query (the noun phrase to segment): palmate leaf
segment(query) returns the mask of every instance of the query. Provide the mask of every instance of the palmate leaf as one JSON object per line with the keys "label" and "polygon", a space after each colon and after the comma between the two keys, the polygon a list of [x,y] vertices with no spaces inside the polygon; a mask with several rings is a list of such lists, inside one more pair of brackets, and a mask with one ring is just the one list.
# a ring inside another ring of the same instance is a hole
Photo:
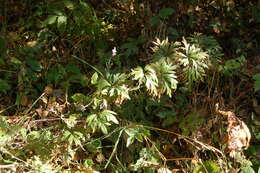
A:
{"label": "palmate leaf", "polygon": [[95,85],[97,83],[98,79],[98,73],[96,72],[92,75],[91,80],[91,84]]}
{"label": "palmate leaf", "polygon": [[152,47],[152,51],[154,52],[153,58],[156,60],[164,60],[162,59],[170,60],[174,60],[176,57],[176,52],[178,48],[179,43],[177,42],[173,44],[168,41],[168,38],[165,38],[167,39],[160,41],[159,39],[155,39],[157,40],[152,43],[156,46]]}
{"label": "palmate leaf", "polygon": [[209,68],[208,67],[208,63],[209,61],[207,52],[205,52],[194,44],[190,44],[183,38],[182,44],[183,42],[184,47],[180,48],[182,49],[182,52],[178,52],[179,60],[180,64],[185,67],[183,69],[184,78],[188,85],[191,87],[194,81],[195,82],[202,81],[205,74],[205,69]]}
{"label": "palmate leaf", "polygon": [[114,102],[118,105],[122,104],[124,100],[126,100],[130,99],[129,93],[129,89],[127,83],[127,81],[128,75],[127,75],[124,73],[117,73],[115,74],[109,74],[107,77],[108,80],[111,85],[108,89],[108,95],[111,97],[115,97],[116,101]]}
{"label": "palmate leaf", "polygon": [[130,75],[133,76],[133,80],[137,80],[139,84],[140,85],[144,83],[145,79],[145,75],[142,67],[138,67],[136,68],[131,70],[131,71]]}
{"label": "palmate leaf", "polygon": [[115,124],[119,124],[119,122],[116,117],[116,113],[110,110],[103,110],[103,111],[89,115],[86,120],[87,125],[92,129],[93,133],[97,130],[99,129],[105,134],[109,133],[108,132],[107,127],[111,125],[110,121],[111,122],[113,122]]}
{"label": "palmate leaf", "polygon": [[223,56],[222,49],[217,40],[212,36],[206,36],[199,33],[197,33],[188,38],[188,42],[189,41],[193,44],[198,45],[200,47],[204,50],[208,52],[209,57],[212,62],[217,62],[217,60],[221,58]]}
{"label": "palmate leaf", "polygon": [[125,131],[125,132],[128,136],[127,140],[126,147],[128,147],[132,144],[133,144],[135,140],[140,141],[138,142],[143,142],[143,138],[146,136],[150,136],[150,134],[149,130],[146,129],[141,127],[129,127],[131,128],[127,128]]}
{"label": "palmate leaf", "polygon": [[166,63],[166,61],[158,61],[160,62],[156,62],[153,66],[157,74],[157,76],[159,80],[158,85],[159,83],[159,86],[162,90],[160,94],[162,94],[166,92],[167,95],[171,97],[172,91],[173,90],[177,88],[177,85],[178,81],[176,80],[177,76],[176,77],[175,72],[176,66],[174,66],[171,64]]}
{"label": "palmate leaf", "polygon": [[177,76],[176,77],[175,72],[176,66],[174,66],[170,63],[166,63],[168,62],[164,60],[166,59],[162,59],[160,60],[155,63],[148,65],[145,66],[144,70],[140,67],[138,67],[133,70],[132,69],[131,75],[133,76],[133,80],[137,80],[139,84],[139,85],[144,84],[151,95],[156,97],[160,97],[160,95],[165,93],[165,91],[168,96],[171,96],[173,90],[177,88],[177,85],[178,81],[176,80]]}
{"label": "palmate leaf", "polygon": [[65,130],[63,134],[62,140],[64,141],[68,141],[70,144],[70,145],[74,143],[75,145],[79,145],[79,146],[81,145],[81,141],[84,141],[85,140],[84,136],[81,132],[75,131],[73,131]]}
{"label": "palmate leaf", "polygon": [[153,96],[157,96],[158,95],[157,91],[158,83],[158,79],[156,73],[156,72],[151,65],[146,65],[144,71],[145,69],[145,76],[146,82],[145,80],[145,85],[148,90]]}
{"label": "palmate leaf", "polygon": [[174,13],[176,11],[172,8],[164,8],[159,11],[159,16],[164,19],[168,17]]}
{"label": "palmate leaf", "polygon": [[157,96],[158,79],[157,78],[156,72],[151,65],[146,65],[144,69],[140,67],[133,69],[130,75],[133,76],[133,80],[137,80],[139,85],[144,84],[149,92],[151,94]]}
{"label": "palmate leaf", "polygon": [[100,76],[99,77],[97,73],[94,73],[91,80],[92,82],[92,84],[96,85],[97,89],[96,94],[94,95],[103,97],[104,95],[108,96],[112,99],[115,99],[115,104],[118,106],[122,104],[124,100],[126,100],[130,99],[129,93],[129,89],[127,84],[128,82],[128,75],[127,75],[124,73],[118,73],[112,74],[114,73],[108,73],[104,76],[106,77]]}
{"label": "palmate leaf", "polygon": [[105,110],[101,112],[100,115],[102,117],[106,117],[106,119],[109,123],[111,121],[116,124],[120,124],[119,123],[116,117],[115,118],[116,113],[110,110]]}

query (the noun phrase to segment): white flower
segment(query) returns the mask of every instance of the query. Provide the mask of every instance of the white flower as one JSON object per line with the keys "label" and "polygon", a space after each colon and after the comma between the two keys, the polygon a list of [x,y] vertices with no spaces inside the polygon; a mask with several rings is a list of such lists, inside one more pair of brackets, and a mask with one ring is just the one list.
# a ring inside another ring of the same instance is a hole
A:
{"label": "white flower", "polygon": [[112,56],[116,56],[117,55],[117,51],[115,46],[112,50]]}

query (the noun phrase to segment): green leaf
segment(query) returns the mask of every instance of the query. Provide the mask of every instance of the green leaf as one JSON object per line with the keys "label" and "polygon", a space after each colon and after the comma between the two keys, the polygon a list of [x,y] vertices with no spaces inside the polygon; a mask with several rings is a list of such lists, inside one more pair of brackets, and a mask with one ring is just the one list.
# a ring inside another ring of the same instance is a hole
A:
{"label": "green leaf", "polygon": [[98,90],[102,90],[106,88],[111,86],[111,85],[107,80],[103,79],[101,79],[98,83],[97,88],[98,86]]}
{"label": "green leaf", "polygon": [[31,59],[27,59],[26,62],[31,68],[33,71],[40,72],[42,70],[42,66],[37,60]]}
{"label": "green leaf", "polygon": [[80,1],[79,5],[82,9],[86,10],[86,12],[92,11],[91,10],[90,6],[85,2],[81,1]]}
{"label": "green leaf", "polygon": [[87,143],[86,146],[87,150],[91,152],[97,151],[98,149],[102,147],[102,143],[100,139],[96,139],[94,140],[93,140]]}
{"label": "green leaf", "polygon": [[97,119],[97,114],[92,114],[87,117],[86,121],[89,125],[93,124],[91,123]]}
{"label": "green leaf", "polygon": [[63,0],[64,3],[66,7],[67,8],[71,10],[72,10],[76,7],[74,7],[74,3],[72,1],[68,0]]}
{"label": "green leaf", "polygon": [[244,167],[240,169],[243,171],[241,172],[246,173],[255,173],[254,169],[251,167]]}
{"label": "green leaf", "polygon": [[158,25],[160,21],[159,17],[155,16],[151,18],[151,24],[154,25]]}
{"label": "green leaf", "polygon": [[166,118],[174,114],[176,114],[176,113],[170,110],[161,110],[160,108],[160,112],[157,114],[155,115],[158,116],[160,118]]}
{"label": "green leaf", "polygon": [[120,124],[119,123],[116,117],[115,116],[110,114],[110,115],[107,116],[108,121],[111,121],[116,124]]}
{"label": "green leaf", "polygon": [[70,64],[72,63],[66,65],[66,71],[69,73],[79,74],[78,75],[80,74],[80,69],[74,64]]}
{"label": "green leaf", "polygon": [[91,84],[95,85],[96,83],[97,85],[98,75],[96,71],[92,76],[91,79]]}
{"label": "green leaf", "polygon": [[173,124],[174,123],[178,121],[176,120],[178,120],[176,116],[172,115],[171,117],[168,117],[163,121],[162,126],[165,127],[166,127]]}
{"label": "green leaf", "polygon": [[11,87],[7,81],[5,80],[0,79],[0,92],[4,92],[4,93],[9,90],[11,89]]}
{"label": "green leaf", "polygon": [[91,159],[86,159],[83,164],[85,168],[93,168],[91,167],[95,164],[94,163]]}
{"label": "green leaf", "polygon": [[132,72],[131,71],[131,76],[133,76],[133,80],[138,80],[139,84],[139,85],[143,83],[145,79],[144,76],[145,78],[144,72],[142,68],[143,67],[138,67],[136,68],[131,70]]}
{"label": "green leaf", "polygon": [[57,66],[55,66],[48,71],[46,77],[48,83],[54,83],[55,85],[59,82],[65,78],[66,72],[66,71],[63,66],[59,65]]}
{"label": "green leaf", "polygon": [[57,19],[58,16],[55,15],[52,15],[48,16],[48,18],[42,23],[45,25],[50,25],[55,23]]}
{"label": "green leaf", "polygon": [[108,134],[108,132],[107,127],[103,124],[100,125],[101,130],[103,133],[104,134]]}
{"label": "green leaf", "polygon": [[66,124],[68,128],[73,128],[77,123],[77,121],[76,121],[79,116],[82,116],[79,114],[71,114],[68,119],[64,119],[64,121]]}
{"label": "green leaf", "polygon": [[87,102],[89,98],[83,94],[81,93],[77,93],[72,96],[73,101],[82,103],[86,103]]}
{"label": "green leaf", "polygon": [[129,136],[127,139],[126,147],[128,147],[132,144],[134,143],[135,139],[135,137],[133,136]]}
{"label": "green leaf", "polygon": [[162,18],[166,18],[173,14],[175,11],[173,8],[164,8],[159,11],[159,16]]}
{"label": "green leaf", "polygon": [[115,118],[116,113],[110,110],[105,110],[101,112],[101,116],[105,116],[108,122],[111,121],[115,123],[115,124],[119,124],[119,123],[116,117]]}
{"label": "green leaf", "polygon": [[253,78],[254,80],[259,81],[260,81],[260,73],[258,73],[254,75]]}
{"label": "green leaf", "polygon": [[58,16],[57,21],[57,27],[60,33],[64,33],[64,32],[66,28],[67,21],[67,17],[63,15],[64,16]]}
{"label": "green leaf", "polygon": [[254,86],[255,91],[259,91],[260,89],[260,81],[255,81]]}
{"label": "green leaf", "polygon": [[256,91],[260,90],[260,73],[256,74],[253,76],[254,81],[255,79],[254,87],[255,91]]}
{"label": "green leaf", "polygon": [[126,146],[128,147],[129,146],[132,144],[133,144],[134,141],[137,140],[140,142],[144,141],[143,140],[143,137],[146,136],[150,136],[150,134],[148,130],[144,128],[136,127],[133,127],[125,129],[125,133],[128,135],[127,142]]}
{"label": "green leaf", "polygon": [[209,160],[207,161],[204,162],[205,169],[206,167],[207,172],[213,173],[217,173],[221,170],[220,169],[217,164],[212,161]]}

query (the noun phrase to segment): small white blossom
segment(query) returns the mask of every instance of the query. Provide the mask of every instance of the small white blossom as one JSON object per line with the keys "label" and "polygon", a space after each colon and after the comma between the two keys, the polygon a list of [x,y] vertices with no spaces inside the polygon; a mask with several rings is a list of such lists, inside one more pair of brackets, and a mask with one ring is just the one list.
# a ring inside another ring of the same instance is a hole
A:
{"label": "small white blossom", "polygon": [[112,50],[112,56],[116,56],[117,55],[117,51],[115,46]]}

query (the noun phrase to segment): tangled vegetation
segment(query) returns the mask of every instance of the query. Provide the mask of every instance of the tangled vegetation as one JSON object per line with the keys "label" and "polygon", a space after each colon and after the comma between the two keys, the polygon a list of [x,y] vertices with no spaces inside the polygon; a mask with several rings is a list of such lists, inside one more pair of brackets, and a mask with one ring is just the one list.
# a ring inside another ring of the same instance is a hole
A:
{"label": "tangled vegetation", "polygon": [[4,1],[0,5],[0,129],[0,172],[30,172],[45,173],[66,172],[89,173],[106,172],[125,173],[129,172],[168,173],[172,172],[215,173],[237,172],[250,173],[260,173],[260,46],[260,3],[252,0],[214,0],[210,1],[192,0],[162,1],[148,0],[114,0],[110,1],[78,0],[19,0]]}

